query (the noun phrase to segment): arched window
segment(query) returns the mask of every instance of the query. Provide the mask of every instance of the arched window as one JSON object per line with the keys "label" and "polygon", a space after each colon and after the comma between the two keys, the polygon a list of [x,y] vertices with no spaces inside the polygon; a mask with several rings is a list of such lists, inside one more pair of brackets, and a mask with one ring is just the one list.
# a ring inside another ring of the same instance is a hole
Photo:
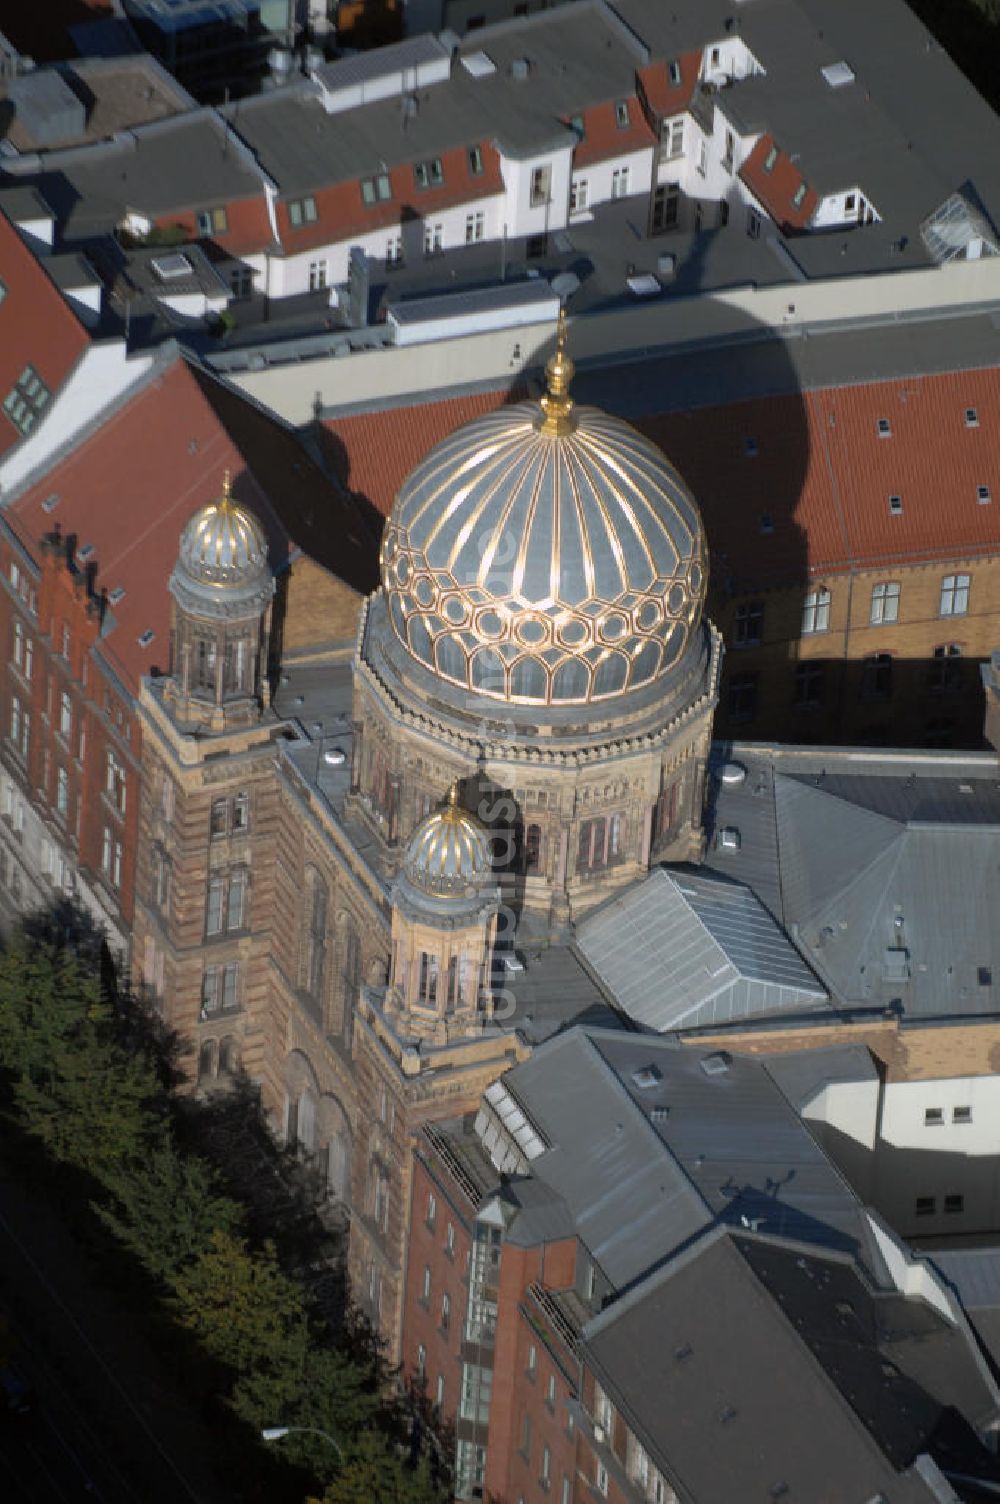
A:
{"label": "arched window", "polygon": [[351,1043],[353,1008],[361,984],[361,948],[355,923],[347,913],[341,913],[337,919],[337,950],[335,964],[335,984],[332,990],[329,1032],[341,1038],[347,1046]]}
{"label": "arched window", "polygon": [[307,871],[307,918],[308,928],[306,936],[305,955],[302,983],[305,989],[316,1002],[321,1002],[326,973],[328,890],[325,881],[314,868]]}
{"label": "arched window", "polygon": [[533,873],[541,870],[542,833],[541,826],[535,822],[526,826],[524,840],[524,873]]}
{"label": "arched window", "polygon": [[249,637],[241,636],[226,642],[225,649],[223,684],[224,692],[230,694],[241,694],[249,692],[253,687],[251,670],[252,658],[251,643]]}
{"label": "arched window", "polygon": [[223,1076],[234,1076],[238,1070],[238,1055],[237,1042],[234,1036],[230,1035],[225,1037],[220,1041],[219,1052],[218,1075]]}
{"label": "arched window", "polygon": [[198,1081],[210,1080],[215,1074],[216,1050],[216,1042],[211,1039],[205,1039],[200,1046],[198,1061]]}
{"label": "arched window", "polygon": [[197,636],[193,644],[192,669],[192,689],[210,692],[214,694],[216,681],[217,645],[214,637]]}

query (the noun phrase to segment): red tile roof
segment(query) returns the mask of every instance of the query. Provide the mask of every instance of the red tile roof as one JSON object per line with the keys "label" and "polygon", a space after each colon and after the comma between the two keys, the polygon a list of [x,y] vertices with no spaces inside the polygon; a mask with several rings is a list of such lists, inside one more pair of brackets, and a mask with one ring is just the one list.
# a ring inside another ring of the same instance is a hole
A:
{"label": "red tile roof", "polygon": [[[350,498],[342,498],[307,456],[293,431],[179,356],[9,506],[5,515],[30,552],[36,553],[38,540],[57,524],[65,538],[75,534],[78,548],[92,544],[97,589],[125,588],[124,597],[110,607],[115,625],[102,639],[101,652],[132,691],[153,666],[167,666],[170,608],[167,583],[175,562],[181,530],[196,509],[219,494],[225,469],[232,473],[234,497],[253,508],[268,533],[272,564],[280,565],[298,545],[362,592],[374,585],[377,538],[364,531],[364,518]],[[41,505],[54,491],[60,497],[56,511],[47,514]],[[138,639],[150,630],[155,636],[145,648]]]}
{"label": "red tile roof", "polygon": [[[634,424],[663,448],[694,491],[704,515],[716,579],[728,578],[735,589],[753,589],[855,568],[962,558],[997,552],[1000,531],[1000,367],[822,390],[636,419]],[[386,514],[402,481],[429,448],[460,425],[513,399],[505,389],[328,421],[326,426],[342,446],[347,482]],[[977,486],[991,487],[992,504],[977,504]],[[980,426],[966,427],[966,408],[976,408]],[[889,418],[891,436],[878,437],[878,418]],[[889,496],[902,496],[902,514],[890,513]],[[747,440],[752,440],[757,453],[748,455]]]}
{"label": "red tile roof", "polygon": [[[0,283],[5,291],[0,297],[0,405],[26,367],[30,364],[54,396],[90,344],[88,333],[8,219],[0,212]],[[11,449],[21,436],[11,419],[0,408],[0,455]]]}
{"label": "red tile roof", "polygon": [[[808,225],[818,201],[818,193],[806,184],[805,197],[799,205],[794,204],[794,196],[805,180],[797,165],[778,148],[772,136],[766,133],[755,145],[740,169],[739,176],[777,224],[784,229],[801,229]],[[772,149],[777,150],[777,157],[770,172],[765,172],[764,165]]]}
{"label": "red tile roof", "polygon": [[498,152],[484,142],[480,149],[484,172],[475,176],[470,170],[467,148],[441,152],[443,182],[438,187],[416,189],[412,162],[389,169],[392,198],[368,206],[363,203],[360,179],[317,190],[312,195],[317,207],[317,222],[296,228],[290,224],[286,200],[278,204],[278,222],[285,253],[294,254],[414,219],[423,218],[445,209],[502,193],[504,189]]}
{"label": "red tile roof", "polygon": [[327,421],[325,426],[341,450],[339,467],[342,481],[353,491],[366,497],[382,516],[387,516],[399,487],[410,472],[431,448],[463,424],[496,409],[514,399],[506,386],[494,390],[375,413],[371,412]]}
{"label": "red tile roof", "polygon": [[[263,190],[260,195],[240,200],[227,200],[216,207],[225,207],[228,229],[223,233],[216,233],[211,236],[211,241],[233,256],[247,255],[260,251],[273,244],[274,240]],[[181,210],[161,217],[155,221],[157,228],[182,227],[192,241],[201,238],[197,226],[197,213],[193,210]]]}
{"label": "red tile roof", "polygon": [[658,136],[648,123],[635,96],[626,100],[629,116],[628,126],[618,127],[615,101],[602,103],[587,110],[583,116],[584,134],[574,151],[573,158],[574,169],[596,162],[612,159],[647,148],[656,143]]}
{"label": "red tile roof", "polygon": [[679,115],[686,111],[698,85],[703,53],[697,51],[683,54],[676,60],[680,67],[680,82],[676,84],[671,83],[668,61],[658,61],[639,70],[637,76],[638,83],[650,109],[654,114],[664,119]]}

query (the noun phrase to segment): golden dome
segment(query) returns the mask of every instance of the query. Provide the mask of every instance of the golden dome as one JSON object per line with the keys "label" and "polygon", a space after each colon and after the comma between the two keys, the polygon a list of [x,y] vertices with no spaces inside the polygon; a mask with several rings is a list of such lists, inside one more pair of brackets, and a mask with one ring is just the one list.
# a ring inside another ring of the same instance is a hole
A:
{"label": "golden dome", "polygon": [[483,826],[459,805],[457,785],[452,785],[445,808],[426,817],[417,828],[409,842],[404,862],[404,871],[410,882],[423,891],[436,896],[467,896],[475,893],[491,880],[492,866],[487,833]]}
{"label": "golden dome", "polygon": [[252,513],[232,500],[229,471],[224,474],[222,494],[218,499],[200,508],[191,519],[182,533],[180,547],[180,563],[188,576],[201,582],[222,586],[258,576],[266,565],[267,545],[262,529]]}
{"label": "golden dome", "polygon": [[509,406],[468,424],[433,449],[402,486],[385,529],[381,560],[382,582],[393,632],[413,656],[440,678],[469,691],[512,703],[554,705],[606,700],[652,683],[679,663],[700,621],[706,585],[706,549],[700,513],[690,491],[660,451],[626,423],[594,408],[576,406],[567,393],[573,365],[565,355],[563,324],[555,355],[548,365],[549,391],[540,401]]}

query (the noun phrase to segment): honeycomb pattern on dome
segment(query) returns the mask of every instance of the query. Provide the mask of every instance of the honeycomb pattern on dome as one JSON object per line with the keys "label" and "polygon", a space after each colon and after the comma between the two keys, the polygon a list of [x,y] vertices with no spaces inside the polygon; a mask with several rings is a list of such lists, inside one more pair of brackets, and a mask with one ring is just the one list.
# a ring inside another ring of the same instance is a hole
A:
{"label": "honeycomb pattern on dome", "polygon": [[539,431],[539,405],[529,402],[498,411],[461,429],[431,452],[402,487],[382,539],[382,581],[393,631],[411,654],[445,680],[479,694],[516,703],[557,704],[604,700],[650,683],[679,661],[700,619],[706,586],[706,554],[700,514],[686,486],[659,450],[626,424],[594,409],[576,408],[574,429],[556,436]]}

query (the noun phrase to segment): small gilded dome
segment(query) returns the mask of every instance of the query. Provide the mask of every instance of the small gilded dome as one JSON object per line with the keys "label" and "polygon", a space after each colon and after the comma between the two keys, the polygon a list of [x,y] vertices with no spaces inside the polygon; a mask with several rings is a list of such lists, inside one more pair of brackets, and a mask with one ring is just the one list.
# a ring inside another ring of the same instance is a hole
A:
{"label": "small gilded dome", "polygon": [[487,832],[477,820],[459,806],[457,786],[453,785],[444,809],[431,814],[420,823],[410,840],[404,862],[404,874],[417,889],[436,897],[467,897],[476,893],[492,880],[492,865]]}
{"label": "small gilded dome", "polygon": [[245,615],[262,609],[273,593],[274,581],[268,566],[267,542],[261,525],[250,510],[232,501],[229,474],[225,473],[221,497],[201,507],[188,522],[181,535],[178,559],[170,580],[171,593],[184,608],[198,615],[219,616]]}
{"label": "small gilded dome", "polygon": [[251,576],[256,577],[267,564],[267,545],[262,529],[250,511],[232,501],[228,471],[224,477],[222,497],[199,509],[183,530],[180,545],[180,561],[189,575],[204,582],[223,585]]}
{"label": "small gilded dome", "polygon": [[594,408],[575,406],[568,391],[573,368],[565,352],[565,325],[561,323],[557,352],[547,366],[548,392],[540,401],[511,405],[472,422],[435,447],[403,484],[387,524],[382,547],[382,583],[392,630],[410,654],[444,680],[475,694],[519,704],[559,705],[600,702],[653,683],[679,664],[700,623],[706,587],[707,553],[701,516],[691,492],[660,450],[625,422]]}

